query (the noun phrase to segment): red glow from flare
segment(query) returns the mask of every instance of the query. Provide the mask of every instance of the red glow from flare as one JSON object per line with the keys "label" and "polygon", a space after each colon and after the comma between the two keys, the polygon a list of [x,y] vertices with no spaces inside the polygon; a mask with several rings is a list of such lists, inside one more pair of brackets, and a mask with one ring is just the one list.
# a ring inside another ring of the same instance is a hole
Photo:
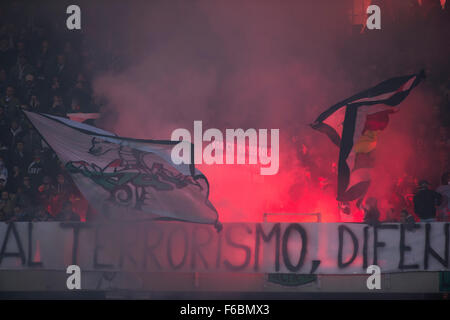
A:
{"label": "red glow from flare", "polygon": [[[340,222],[340,218],[335,197],[335,191],[325,177],[320,177],[316,181],[312,181],[310,172],[296,163],[297,160],[293,154],[280,153],[280,171],[275,175],[260,175],[259,165],[199,165],[198,168],[207,176],[210,183],[210,199],[218,211],[221,222],[264,222],[264,213],[268,213],[266,222],[316,222],[317,218],[313,216],[300,214],[321,213],[321,222]],[[353,215],[351,219],[359,219]]]}

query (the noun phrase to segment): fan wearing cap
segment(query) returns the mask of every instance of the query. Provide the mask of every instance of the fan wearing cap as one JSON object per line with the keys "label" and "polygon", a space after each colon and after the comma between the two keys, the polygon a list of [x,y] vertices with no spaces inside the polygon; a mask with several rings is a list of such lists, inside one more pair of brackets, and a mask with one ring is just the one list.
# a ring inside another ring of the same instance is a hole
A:
{"label": "fan wearing cap", "polygon": [[435,191],[430,189],[430,183],[424,179],[419,182],[418,190],[413,199],[415,212],[422,222],[427,222],[436,221],[436,206],[440,205],[442,201],[442,195]]}

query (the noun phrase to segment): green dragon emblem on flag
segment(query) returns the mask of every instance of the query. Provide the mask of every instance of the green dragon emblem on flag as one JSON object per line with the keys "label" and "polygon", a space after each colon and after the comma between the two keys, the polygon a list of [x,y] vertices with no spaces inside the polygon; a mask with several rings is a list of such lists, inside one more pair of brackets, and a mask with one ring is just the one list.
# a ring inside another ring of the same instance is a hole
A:
{"label": "green dragon emblem on flag", "polygon": [[105,166],[100,166],[93,162],[89,163],[85,161],[68,161],[65,166],[68,171],[73,174],[81,174],[90,179],[109,193],[109,200],[117,205],[129,207],[139,210],[145,205],[149,204],[157,196],[155,193],[163,191],[171,191],[175,189],[180,189],[192,185],[198,187],[201,192],[203,187],[189,175],[185,175],[155,160],[152,153],[142,151],[125,146],[113,143],[94,137],[91,141],[91,146],[88,153],[97,157],[107,156],[111,161]]}

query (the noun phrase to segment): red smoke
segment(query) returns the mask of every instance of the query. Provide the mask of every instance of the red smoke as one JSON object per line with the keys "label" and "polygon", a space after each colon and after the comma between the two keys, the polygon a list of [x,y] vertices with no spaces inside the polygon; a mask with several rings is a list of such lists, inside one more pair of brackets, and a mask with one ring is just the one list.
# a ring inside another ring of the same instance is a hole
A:
{"label": "red smoke", "polygon": [[[348,19],[349,8],[342,1],[198,1],[191,3],[180,1],[161,1],[143,2],[128,9],[127,15],[113,10],[104,16],[124,29],[118,29],[96,15],[97,36],[114,32],[114,46],[107,49],[125,52],[126,67],[115,73],[101,74],[95,78],[94,89],[97,94],[106,96],[108,103],[104,110],[103,126],[122,135],[140,138],[169,139],[172,131],[177,128],[192,130],[193,120],[203,120],[204,129],[249,128],[280,128],[280,170],[276,176],[261,176],[256,165],[199,165],[210,181],[211,197],[222,221],[262,221],[264,213],[321,213],[323,222],[340,221],[335,197],[337,149],[326,137],[307,126],[321,112],[331,105],[390,77],[417,72],[430,61],[430,57],[445,61],[446,55],[436,39],[425,34],[418,35],[410,30],[402,41],[402,51],[392,50],[398,47],[397,39],[388,39],[374,51],[370,44],[371,33],[354,39]],[[412,163],[419,164],[417,174],[426,174],[435,158],[414,153],[414,146],[421,123],[436,124],[432,109],[432,97],[423,86],[419,86],[402,104],[398,113],[391,115],[388,127],[380,135],[377,150],[377,164],[369,194],[379,198],[382,213],[389,206],[387,202],[392,184],[404,174]],[[418,41],[417,36],[427,40],[427,47],[419,51],[409,48]],[[361,213],[354,211],[347,221],[361,221]],[[313,219],[287,215],[285,219],[304,221]],[[404,55],[410,51],[415,53],[406,59]]]}

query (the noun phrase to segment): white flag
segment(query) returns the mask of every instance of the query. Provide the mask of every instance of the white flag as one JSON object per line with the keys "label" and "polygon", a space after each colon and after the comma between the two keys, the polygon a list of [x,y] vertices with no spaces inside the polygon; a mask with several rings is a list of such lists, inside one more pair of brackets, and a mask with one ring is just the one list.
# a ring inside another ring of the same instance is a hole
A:
{"label": "white flag", "polygon": [[27,117],[49,146],[53,149],[68,171],[82,194],[99,213],[115,220],[167,219],[215,225],[220,228],[217,211],[208,199],[209,185],[205,176],[192,165],[183,164],[177,165],[171,161],[171,151],[173,146],[186,142],[163,140],[146,140],[121,137],[98,128],[64,118],[25,111]]}

